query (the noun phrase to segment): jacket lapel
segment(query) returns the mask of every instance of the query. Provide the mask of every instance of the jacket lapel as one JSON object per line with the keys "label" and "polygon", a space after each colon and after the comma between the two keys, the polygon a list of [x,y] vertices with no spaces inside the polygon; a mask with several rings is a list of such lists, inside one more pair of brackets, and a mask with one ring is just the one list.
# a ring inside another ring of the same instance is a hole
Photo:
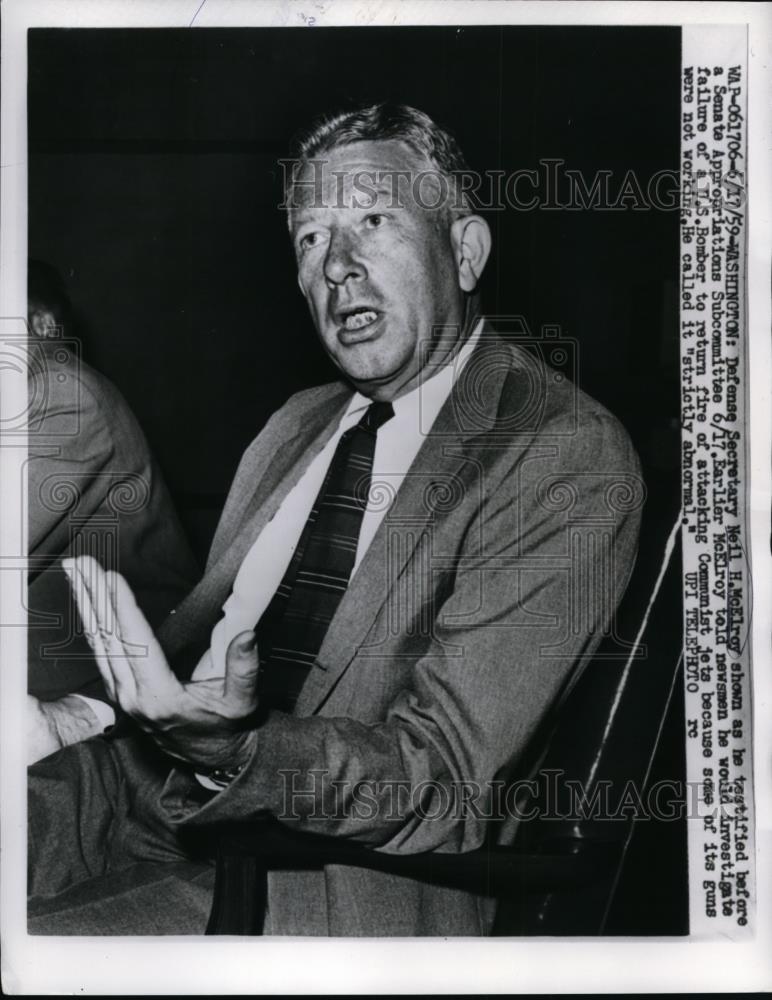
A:
{"label": "jacket lapel", "polygon": [[240,471],[239,479],[256,483],[241,516],[235,517],[221,552],[194,590],[164,622],[158,632],[158,637],[168,655],[172,655],[180,648],[199,641],[214,624],[231,590],[236,573],[253,543],[276,512],[285,498],[332,435],[351,395],[351,390],[343,386],[340,391],[310,414],[305,414],[297,422],[294,435],[288,438],[266,441],[264,449],[256,456],[252,465]]}
{"label": "jacket lapel", "polygon": [[[440,490],[450,482],[462,488],[480,459],[470,460],[474,441],[492,428],[496,420],[504,381],[512,366],[512,351],[490,331],[484,330],[481,339],[434,424],[404,480],[393,505],[382,521],[336,612],[313,668],[309,674],[297,702],[296,714],[308,716],[319,709],[350,664],[423,538],[425,545],[431,521],[437,516],[427,498],[434,482]],[[473,489],[465,493],[465,503],[478,503],[478,493]],[[485,397],[480,399],[480,378],[485,375]]]}

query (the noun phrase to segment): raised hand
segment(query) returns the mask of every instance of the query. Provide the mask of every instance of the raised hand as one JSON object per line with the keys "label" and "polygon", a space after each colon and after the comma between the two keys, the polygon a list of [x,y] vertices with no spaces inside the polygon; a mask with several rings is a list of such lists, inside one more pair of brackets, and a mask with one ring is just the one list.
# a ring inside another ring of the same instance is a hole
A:
{"label": "raised hand", "polygon": [[84,629],[110,698],[138,723],[168,754],[201,770],[242,765],[251,754],[256,738],[248,722],[257,705],[256,688],[258,661],[254,632],[243,632],[231,641],[226,657],[225,676],[180,682],[171,670],[161,648],[125,580],[117,573],[105,570],[89,555],[64,559],[62,564],[75,594]]}

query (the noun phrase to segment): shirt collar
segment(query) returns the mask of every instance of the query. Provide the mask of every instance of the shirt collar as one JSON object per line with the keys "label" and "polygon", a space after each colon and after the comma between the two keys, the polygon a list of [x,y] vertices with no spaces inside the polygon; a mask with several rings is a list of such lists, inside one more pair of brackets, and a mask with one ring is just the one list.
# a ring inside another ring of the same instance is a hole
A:
{"label": "shirt collar", "polygon": [[[408,420],[412,416],[417,416],[416,427],[425,433],[430,429],[479,340],[485,320],[480,319],[471,334],[454,357],[449,361],[436,362],[422,371],[418,386],[392,401],[395,417],[401,423]],[[350,423],[349,417],[359,416],[373,401],[356,390],[352,397],[342,422]]]}

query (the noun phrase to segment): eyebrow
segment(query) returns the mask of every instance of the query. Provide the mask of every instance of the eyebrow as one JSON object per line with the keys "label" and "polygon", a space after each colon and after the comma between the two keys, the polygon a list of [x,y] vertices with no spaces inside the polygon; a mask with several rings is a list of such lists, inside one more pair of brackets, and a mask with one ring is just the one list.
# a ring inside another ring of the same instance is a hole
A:
{"label": "eyebrow", "polygon": [[[372,181],[374,171],[361,171],[360,174],[366,174],[369,179],[362,187],[352,190],[351,195],[357,199],[370,197],[374,195],[390,199],[388,207],[404,207],[400,197],[399,171],[384,171],[387,180]],[[317,210],[336,209],[350,207],[346,205],[322,205],[311,203],[290,208],[288,221],[291,228],[297,227],[307,222],[319,223],[319,217],[312,214]]]}
{"label": "eyebrow", "polygon": [[[368,186],[368,190],[372,190],[379,194],[391,194],[394,188],[394,184],[389,184],[379,183],[377,184]],[[397,183],[397,189],[399,186]]]}

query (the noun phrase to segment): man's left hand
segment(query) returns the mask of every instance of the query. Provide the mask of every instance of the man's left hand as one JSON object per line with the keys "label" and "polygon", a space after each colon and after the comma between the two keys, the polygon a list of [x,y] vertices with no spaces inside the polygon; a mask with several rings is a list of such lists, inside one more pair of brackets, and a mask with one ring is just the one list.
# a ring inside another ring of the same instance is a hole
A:
{"label": "man's left hand", "polygon": [[63,560],[62,564],[75,594],[81,619],[109,696],[150,735],[165,752],[203,771],[240,766],[248,760],[256,740],[248,720],[257,707],[256,688],[258,661],[254,632],[237,634],[228,647],[224,677],[210,677],[181,683],[171,670],[161,648],[125,580],[117,572],[105,571],[93,557],[79,556]]}

